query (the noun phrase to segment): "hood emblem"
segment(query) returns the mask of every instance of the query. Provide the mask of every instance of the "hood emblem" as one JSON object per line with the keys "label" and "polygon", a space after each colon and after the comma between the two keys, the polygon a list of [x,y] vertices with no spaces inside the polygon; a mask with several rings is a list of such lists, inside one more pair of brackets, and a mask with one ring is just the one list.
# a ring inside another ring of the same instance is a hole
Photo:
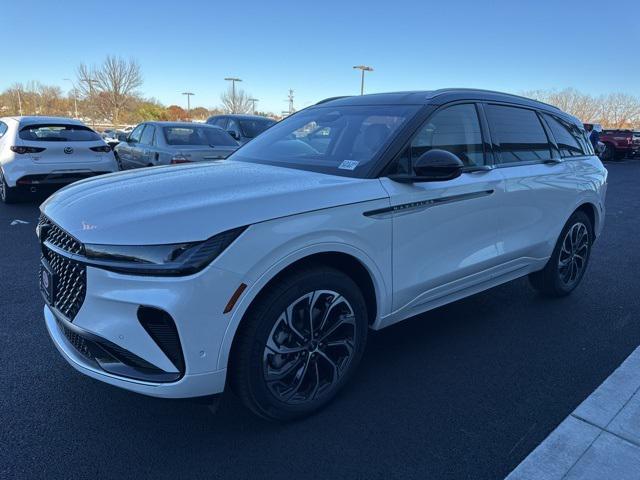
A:
{"label": "hood emblem", "polygon": [[74,150],[73,149],[72,147],[65,147],[64,149],[64,153],[67,154],[72,154]]}
{"label": "hood emblem", "polygon": [[97,228],[97,226],[87,223],[84,221],[81,222],[82,226],[82,230],[85,231],[89,230],[93,230]]}

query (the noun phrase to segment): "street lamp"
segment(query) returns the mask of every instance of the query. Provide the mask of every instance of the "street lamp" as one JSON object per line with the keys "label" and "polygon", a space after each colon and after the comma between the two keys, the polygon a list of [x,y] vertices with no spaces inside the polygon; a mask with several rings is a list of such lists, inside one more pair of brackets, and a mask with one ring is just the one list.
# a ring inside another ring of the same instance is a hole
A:
{"label": "street lamp", "polygon": [[196,94],[192,93],[193,92],[182,92],[182,95],[186,95],[187,97],[187,117],[189,120],[191,119],[190,114],[190,97]]}
{"label": "street lamp", "polygon": [[251,98],[248,100],[252,102],[252,110],[253,114],[256,114],[256,111],[255,104],[260,100],[255,98]]}
{"label": "street lamp", "polygon": [[77,98],[77,91],[74,83],[71,79],[67,78],[62,79],[71,83],[73,87],[74,108],[75,114],[75,118],[78,119]]}
{"label": "street lamp", "polygon": [[361,91],[360,95],[363,95],[364,89],[364,79],[365,71],[369,71],[369,72],[373,71],[373,68],[369,66],[363,65],[356,65],[358,66],[353,66],[353,69],[357,69],[361,70]]}
{"label": "street lamp", "polygon": [[228,77],[223,80],[227,81],[231,81],[232,83],[232,112],[230,113],[236,113],[236,104],[235,83],[239,82],[243,81],[239,78],[235,77]]}

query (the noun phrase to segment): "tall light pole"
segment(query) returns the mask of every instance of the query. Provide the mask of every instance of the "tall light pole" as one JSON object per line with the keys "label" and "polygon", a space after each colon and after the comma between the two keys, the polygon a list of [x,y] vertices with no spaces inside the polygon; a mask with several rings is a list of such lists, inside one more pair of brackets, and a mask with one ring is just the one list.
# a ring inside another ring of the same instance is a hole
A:
{"label": "tall light pole", "polygon": [[228,77],[223,80],[227,81],[231,81],[232,83],[232,112],[230,113],[236,113],[236,98],[235,83],[243,81],[239,78],[235,77]]}
{"label": "tall light pole", "polygon": [[256,114],[256,111],[255,104],[260,100],[255,98],[251,98],[248,100],[252,102],[252,113],[255,114]]}
{"label": "tall light pole", "polygon": [[75,118],[78,119],[77,99],[77,93],[76,88],[74,83],[71,79],[67,78],[62,79],[71,83],[73,88],[74,108],[75,114]]}
{"label": "tall light pole", "polygon": [[189,120],[191,119],[190,114],[190,97],[196,94],[192,93],[193,92],[182,92],[182,95],[186,95],[187,97],[187,116]]}
{"label": "tall light pole", "polygon": [[361,91],[360,95],[363,95],[364,91],[364,79],[365,71],[369,71],[369,72],[373,71],[373,68],[369,66],[363,65],[358,65],[353,67],[353,69],[357,69],[361,70]]}

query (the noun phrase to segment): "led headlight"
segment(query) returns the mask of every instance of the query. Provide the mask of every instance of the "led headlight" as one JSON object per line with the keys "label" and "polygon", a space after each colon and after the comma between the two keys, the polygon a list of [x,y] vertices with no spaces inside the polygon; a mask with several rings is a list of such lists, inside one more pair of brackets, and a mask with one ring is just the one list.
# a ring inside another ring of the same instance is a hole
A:
{"label": "led headlight", "polygon": [[85,244],[85,263],[114,272],[147,275],[175,276],[192,274],[201,270],[210,263],[228,247],[247,227],[240,227],[214,236],[204,241],[198,242],[157,245],[148,245],[138,246]]}

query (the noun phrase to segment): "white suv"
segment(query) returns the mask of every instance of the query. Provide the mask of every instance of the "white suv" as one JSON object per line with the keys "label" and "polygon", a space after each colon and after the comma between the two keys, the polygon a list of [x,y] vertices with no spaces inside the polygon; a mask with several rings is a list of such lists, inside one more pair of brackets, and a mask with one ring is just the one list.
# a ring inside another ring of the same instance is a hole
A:
{"label": "white suv", "polygon": [[195,397],[221,393],[228,384],[252,411],[267,418],[283,420],[306,415],[327,403],[352,376],[364,350],[368,329],[379,329],[431,309],[528,274],[535,289],[552,296],[566,295],[576,288],[585,273],[593,242],[602,230],[607,172],[593,152],[580,122],[552,106],[505,94],[472,90],[441,90],[332,99],[298,112],[277,124],[222,162],[128,172],[80,182],[57,193],[44,203],[38,232],[42,247],[41,287],[46,303],[44,314],[48,331],[61,354],[79,371],[113,385],[157,397]]}
{"label": "white suv", "polygon": [[98,134],[79,121],[67,118],[35,116],[31,117],[10,117],[0,118],[0,199],[6,203],[10,203],[18,199],[21,193],[34,192],[44,187],[54,187],[99,174],[117,171],[118,167],[111,149]]}

